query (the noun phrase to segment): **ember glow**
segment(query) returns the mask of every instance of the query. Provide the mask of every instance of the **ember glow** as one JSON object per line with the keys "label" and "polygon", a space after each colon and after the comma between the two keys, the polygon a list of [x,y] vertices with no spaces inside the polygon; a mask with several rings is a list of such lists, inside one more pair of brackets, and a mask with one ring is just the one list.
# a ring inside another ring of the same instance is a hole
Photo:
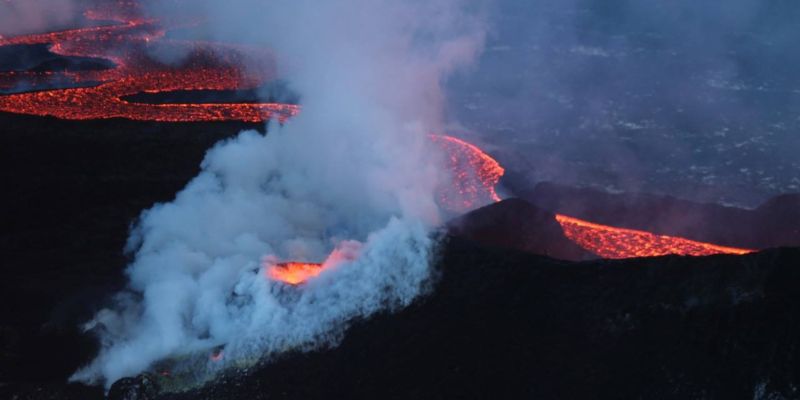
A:
{"label": "ember glow", "polygon": [[[85,11],[86,20],[110,24],[51,33],[28,35],[0,39],[0,46],[48,44],[51,52],[68,57],[87,57],[104,59],[113,62],[115,66],[111,69],[73,72],[0,72],[0,89],[10,89],[22,85],[36,91],[0,96],[0,111],[77,120],[120,118],[147,121],[179,122],[236,120],[250,122],[260,122],[274,117],[282,122],[299,111],[295,105],[271,103],[163,104],[146,104],[126,101],[123,97],[141,93],[157,93],[194,90],[234,90],[254,88],[262,84],[272,68],[269,54],[259,50],[215,43],[170,40],[164,38],[166,31],[154,21],[139,17],[137,3],[120,0],[115,6]],[[157,46],[159,52],[188,55],[180,67],[165,65],[151,59],[147,54]],[[261,66],[261,70],[250,74],[241,67],[245,62]],[[60,82],[66,82],[78,88],[48,89]],[[244,58],[245,51],[253,60]]]}
{"label": "ember glow", "polygon": [[305,282],[317,276],[325,270],[357,259],[361,248],[362,244],[356,241],[344,241],[339,243],[335,249],[329,254],[323,263],[319,263],[295,261],[280,262],[276,263],[269,257],[265,260],[264,265],[268,277],[273,280],[293,285],[297,285]]}
{"label": "ember glow", "polygon": [[287,283],[292,285],[296,285],[304,282],[311,278],[318,276],[323,271],[323,264],[318,263],[292,262],[278,263],[267,270],[267,274],[271,279]]}
{"label": "ember glow", "polygon": [[735,254],[739,255],[749,253],[753,250],[720,246],[672,236],[658,235],[643,231],[615,227],[597,224],[563,215],[557,215],[556,219],[561,225],[567,237],[585,249],[603,258],[616,259],[639,257],[652,257],[673,254],[678,255],[703,256],[717,254]]}
{"label": "ember glow", "polygon": [[505,171],[503,167],[494,159],[476,146],[457,138],[450,136],[431,135],[430,139],[442,148],[447,158],[447,163],[452,175],[452,186],[447,190],[440,191],[439,197],[442,205],[451,210],[464,212],[479,206],[500,200],[495,188]]}

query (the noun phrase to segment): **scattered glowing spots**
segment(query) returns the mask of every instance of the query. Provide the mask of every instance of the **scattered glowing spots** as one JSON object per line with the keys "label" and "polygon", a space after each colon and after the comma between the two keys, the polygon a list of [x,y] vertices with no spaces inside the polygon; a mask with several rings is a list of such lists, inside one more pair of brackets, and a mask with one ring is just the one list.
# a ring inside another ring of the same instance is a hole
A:
{"label": "scattered glowing spots", "polygon": [[672,236],[658,235],[644,231],[601,225],[562,215],[557,215],[556,219],[561,225],[567,237],[585,249],[601,257],[613,259],[641,257],[653,257],[671,254],[680,255],[701,256],[717,254],[746,254],[752,252],[752,250],[720,246]]}

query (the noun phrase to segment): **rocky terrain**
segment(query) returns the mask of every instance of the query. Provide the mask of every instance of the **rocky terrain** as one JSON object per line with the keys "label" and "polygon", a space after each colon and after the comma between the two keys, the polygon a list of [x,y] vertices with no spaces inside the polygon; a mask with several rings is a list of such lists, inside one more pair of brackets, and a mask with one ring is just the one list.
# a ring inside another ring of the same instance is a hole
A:
{"label": "rocky terrain", "polygon": [[[462,228],[441,244],[435,289],[403,311],[354,322],[339,347],[289,354],[245,371],[234,371],[205,387],[182,393],[166,393],[161,387],[164,378],[146,375],[119,381],[108,394],[117,399],[351,398],[718,398],[796,398],[800,371],[798,359],[800,256],[799,248],[775,249],[745,256],[671,257],[617,261],[562,261],[531,253],[536,247],[518,249],[526,237],[546,237],[556,229],[545,222],[549,213],[524,202],[509,202],[501,208],[477,210],[457,223]],[[0,397],[15,399],[100,399],[104,390],[66,383],[66,378],[96,352],[95,338],[82,335],[78,327],[124,283],[123,269],[128,260],[122,252],[131,220],[155,202],[169,200],[197,171],[205,150],[245,126],[237,124],[145,124],[115,120],[78,123],[0,114],[0,162],[5,194],[1,198],[2,309],[0,319]],[[557,257],[581,259],[580,251],[561,239]],[[542,223],[527,225],[528,219]]]}

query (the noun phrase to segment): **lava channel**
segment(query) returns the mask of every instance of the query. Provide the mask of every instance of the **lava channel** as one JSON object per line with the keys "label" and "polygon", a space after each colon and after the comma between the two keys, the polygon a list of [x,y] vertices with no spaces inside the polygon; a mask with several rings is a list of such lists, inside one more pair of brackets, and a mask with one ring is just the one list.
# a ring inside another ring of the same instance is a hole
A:
{"label": "lava channel", "polygon": [[438,191],[439,203],[449,210],[457,212],[465,212],[477,207],[501,200],[495,188],[505,171],[497,161],[476,146],[460,139],[451,136],[441,135],[431,135],[428,137],[444,151],[446,158],[447,166],[450,171],[452,180],[449,186]]}
{"label": "lava channel", "polygon": [[[13,71],[0,73],[0,89],[27,88],[25,92],[0,96],[0,111],[73,120],[121,118],[144,121],[182,122],[230,121],[260,122],[274,118],[282,122],[299,112],[296,105],[275,103],[149,104],[125,101],[124,97],[141,93],[162,93],[171,91],[252,89],[264,83],[264,77],[274,75],[271,55],[267,52],[249,47],[206,42],[170,40],[164,38],[166,31],[154,21],[140,17],[137,4],[132,1],[118,0],[114,6],[85,11],[84,15],[88,20],[109,21],[110,24],[43,34],[36,34],[0,39],[0,46],[48,44],[52,53],[68,57],[89,57],[110,60],[116,66],[106,70],[45,72]],[[155,61],[149,56],[153,52],[168,54],[186,54],[181,66],[171,66]],[[241,65],[259,65],[252,74],[245,72]],[[64,82],[76,87],[56,89],[50,88]]]}
{"label": "lava channel", "polygon": [[733,254],[740,255],[750,253],[754,250],[721,246],[713,244],[695,241],[679,237],[659,235],[644,231],[602,225],[563,215],[557,215],[556,218],[568,238],[587,250],[601,257],[611,259],[618,259],[640,257],[654,257],[672,254],[676,255],[703,256],[717,254]]}

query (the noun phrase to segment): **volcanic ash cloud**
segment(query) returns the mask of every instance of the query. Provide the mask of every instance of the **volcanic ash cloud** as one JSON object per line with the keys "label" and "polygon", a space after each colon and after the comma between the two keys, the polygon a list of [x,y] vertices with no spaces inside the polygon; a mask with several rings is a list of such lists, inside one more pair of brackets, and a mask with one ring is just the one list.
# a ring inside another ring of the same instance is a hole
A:
{"label": "volcanic ash cloud", "polygon": [[[244,39],[275,49],[282,74],[301,95],[303,111],[283,127],[272,126],[267,136],[249,130],[218,144],[207,153],[200,173],[169,203],[159,204],[142,213],[131,234],[128,250],[136,255],[128,269],[129,287],[117,296],[114,306],[99,312],[86,326],[99,332],[103,347],[95,360],[72,377],[76,380],[109,385],[119,378],[139,373],[164,360],[203,360],[196,369],[206,372],[259,359],[292,348],[306,349],[335,344],[352,318],[406,305],[427,288],[434,241],[432,231],[441,221],[436,191],[450,180],[428,135],[442,128],[442,79],[455,68],[472,60],[482,43],[482,26],[461,1],[407,2],[354,0],[341,2],[273,1],[198,2],[196,9],[204,10],[215,38],[223,40]],[[296,288],[270,279],[265,268],[276,260],[321,261],[329,259],[323,273]],[[209,360],[208,354],[224,345],[224,358],[220,361]],[[155,9],[163,15],[171,10]]]}

